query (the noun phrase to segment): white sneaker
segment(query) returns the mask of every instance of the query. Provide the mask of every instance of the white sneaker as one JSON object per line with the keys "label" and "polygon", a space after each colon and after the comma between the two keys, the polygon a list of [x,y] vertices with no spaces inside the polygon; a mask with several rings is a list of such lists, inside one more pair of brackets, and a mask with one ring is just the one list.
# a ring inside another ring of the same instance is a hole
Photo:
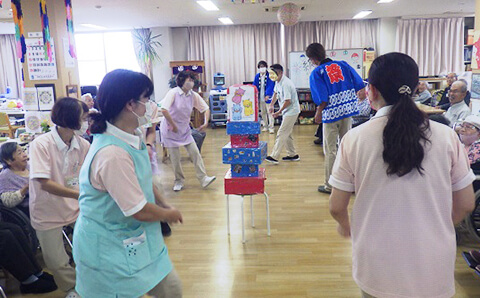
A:
{"label": "white sneaker", "polygon": [[276,133],[275,132],[274,129],[269,129],[269,133],[272,134]]}
{"label": "white sneaker", "polygon": [[205,188],[209,186],[214,180],[215,182],[216,177],[214,176],[206,176],[203,180],[203,182],[201,184],[203,188]]}
{"label": "white sneaker", "polygon": [[175,182],[173,188],[173,190],[177,192],[183,189],[184,186],[183,182]]}
{"label": "white sneaker", "polygon": [[65,297],[66,298],[81,298],[79,294],[74,290],[70,290]]}
{"label": "white sneaker", "polygon": [[264,132],[268,131],[268,128],[267,127],[263,127],[262,130]]}

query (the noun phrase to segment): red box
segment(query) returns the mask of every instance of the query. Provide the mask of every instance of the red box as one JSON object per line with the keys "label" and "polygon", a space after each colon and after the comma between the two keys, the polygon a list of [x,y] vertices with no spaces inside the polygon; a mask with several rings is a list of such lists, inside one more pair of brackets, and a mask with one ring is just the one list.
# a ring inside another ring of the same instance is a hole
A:
{"label": "red box", "polygon": [[259,146],[259,136],[256,134],[251,134],[247,135],[231,135],[231,147],[234,148],[258,148]]}
{"label": "red box", "polygon": [[264,194],[264,182],[266,179],[265,172],[265,168],[259,168],[259,177],[239,177],[231,178],[231,168],[226,173],[224,181],[225,189],[225,194],[230,195],[243,195]]}

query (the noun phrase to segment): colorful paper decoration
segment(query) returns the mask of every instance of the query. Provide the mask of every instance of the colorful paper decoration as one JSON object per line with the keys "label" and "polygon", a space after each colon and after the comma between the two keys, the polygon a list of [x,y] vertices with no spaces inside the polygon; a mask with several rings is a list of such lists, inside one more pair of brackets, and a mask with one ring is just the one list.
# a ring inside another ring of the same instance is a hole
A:
{"label": "colorful paper decoration", "polygon": [[76,52],[74,42],[74,35],[73,20],[73,16],[72,5],[71,0],[65,0],[66,14],[66,21],[68,37],[69,45],[69,51],[70,55],[72,58],[76,58]]}
{"label": "colorful paper decoration", "polygon": [[45,59],[51,62],[52,60],[52,54],[51,39],[49,27],[49,22],[46,4],[46,0],[39,0],[40,14],[41,21],[42,27],[43,39],[44,45]]}
{"label": "colorful paper decoration", "polygon": [[298,22],[300,18],[300,7],[293,3],[284,3],[279,9],[277,13],[277,17],[280,23],[281,23],[286,26],[292,26],[298,23]]}
{"label": "colorful paper decoration", "polygon": [[254,122],[258,121],[258,109],[257,102],[258,92],[255,86],[251,85],[233,85],[228,88],[227,102],[229,114],[229,121],[232,122],[242,121],[249,122]]}
{"label": "colorful paper decoration", "polygon": [[3,8],[2,1],[3,0],[0,0],[0,8]]}
{"label": "colorful paper decoration", "polygon": [[15,27],[15,35],[17,43],[16,44],[16,49],[18,58],[20,58],[22,63],[25,62],[26,47],[24,34],[23,21],[23,14],[22,12],[20,0],[11,0],[11,5],[12,11]]}

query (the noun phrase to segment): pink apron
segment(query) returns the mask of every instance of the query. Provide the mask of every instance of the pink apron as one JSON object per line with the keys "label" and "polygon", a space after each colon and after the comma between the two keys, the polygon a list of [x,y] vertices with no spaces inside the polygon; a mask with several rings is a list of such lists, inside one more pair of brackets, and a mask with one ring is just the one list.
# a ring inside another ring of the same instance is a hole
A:
{"label": "pink apron", "polygon": [[191,134],[190,123],[191,114],[193,110],[193,92],[190,92],[190,95],[182,94],[176,92],[173,104],[168,110],[178,129],[176,133],[173,132],[171,126],[165,118],[162,121],[160,127],[161,137],[161,141],[164,147],[168,148],[171,147],[179,147],[187,145],[195,141],[194,140]]}

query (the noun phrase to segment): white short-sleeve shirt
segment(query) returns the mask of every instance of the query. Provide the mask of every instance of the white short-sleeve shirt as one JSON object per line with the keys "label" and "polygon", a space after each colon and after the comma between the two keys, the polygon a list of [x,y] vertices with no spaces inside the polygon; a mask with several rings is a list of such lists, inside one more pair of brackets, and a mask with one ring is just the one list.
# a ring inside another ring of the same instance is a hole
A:
{"label": "white short-sleeve shirt", "polygon": [[289,99],[291,102],[287,108],[282,111],[282,116],[295,116],[300,113],[300,109],[297,91],[295,86],[293,82],[287,77],[283,75],[280,81],[275,82],[274,91],[277,95],[278,100],[281,108],[285,100]]}
{"label": "white short-sleeve shirt", "polygon": [[387,166],[382,159],[383,145],[382,138],[390,107],[384,107],[369,121],[351,130],[344,136],[340,145],[329,182],[335,188],[356,194],[351,217],[351,229],[353,252],[353,277],[362,290],[376,297],[451,297],[455,294],[454,267],[456,256],[456,243],[454,226],[452,220],[452,192],[460,190],[471,184],[475,177],[470,168],[465,150],[452,129],[445,125],[430,121],[430,143],[426,145],[425,156],[422,162],[423,176],[415,170],[401,177],[386,174]]}

